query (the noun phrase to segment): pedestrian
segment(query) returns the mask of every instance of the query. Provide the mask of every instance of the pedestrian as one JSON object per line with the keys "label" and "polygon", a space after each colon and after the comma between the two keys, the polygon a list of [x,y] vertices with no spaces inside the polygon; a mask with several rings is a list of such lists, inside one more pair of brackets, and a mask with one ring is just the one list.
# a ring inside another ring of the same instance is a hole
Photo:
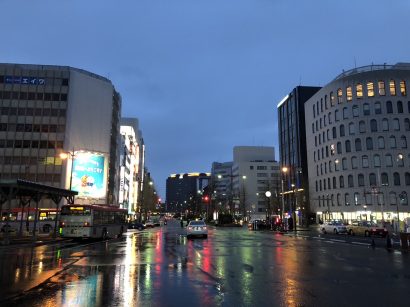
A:
{"label": "pedestrian", "polygon": [[182,216],[180,222],[181,228],[183,228],[183,221]]}

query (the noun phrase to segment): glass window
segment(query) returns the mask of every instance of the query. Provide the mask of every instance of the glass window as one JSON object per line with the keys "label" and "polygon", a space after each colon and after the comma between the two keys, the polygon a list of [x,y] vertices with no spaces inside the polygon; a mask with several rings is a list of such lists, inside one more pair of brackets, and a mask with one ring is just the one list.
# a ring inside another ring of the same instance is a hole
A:
{"label": "glass window", "polygon": [[354,187],[353,177],[354,176],[350,175],[348,177],[348,187]]}
{"label": "glass window", "polygon": [[333,127],[332,130],[333,139],[337,138],[336,129],[336,127]]}
{"label": "glass window", "polygon": [[389,81],[389,85],[390,95],[392,96],[396,96],[396,85],[395,80],[391,80]]}
{"label": "glass window", "polygon": [[340,154],[342,153],[342,149],[341,142],[338,142],[337,145],[337,153]]}
{"label": "glass window", "polygon": [[399,113],[403,113],[403,105],[402,101],[397,101],[397,112]]}
{"label": "glass window", "polygon": [[366,115],[370,115],[370,107],[368,103],[364,103],[366,104],[363,104],[363,114]]}
{"label": "glass window", "polygon": [[355,130],[354,123],[352,122],[350,123],[349,124],[349,133],[350,135],[354,135],[355,134]]}
{"label": "glass window", "polygon": [[359,201],[360,196],[358,192],[355,192],[354,195],[354,201],[355,205],[359,205],[360,203],[360,199]]}
{"label": "glass window", "polygon": [[351,101],[352,99],[352,87],[350,86],[346,88],[347,100],[347,101]]}
{"label": "glass window", "polygon": [[345,107],[343,109],[343,119],[348,119],[348,109],[349,108]]}
{"label": "glass window", "polygon": [[341,125],[340,126],[340,137],[341,137],[345,136],[345,128],[343,124]]}
{"label": "glass window", "polygon": [[351,159],[352,169],[356,169],[358,166],[357,157],[355,156],[354,155]]}
{"label": "glass window", "polygon": [[337,205],[340,206],[341,206],[341,195],[339,192],[337,195]]}
{"label": "glass window", "polygon": [[380,157],[378,154],[375,154],[373,158],[374,162],[373,160],[374,164],[374,167],[379,167],[381,166],[381,162]]}
{"label": "glass window", "polygon": [[391,167],[393,166],[392,155],[390,154],[386,154],[385,156],[386,166]]}
{"label": "glass window", "polygon": [[340,119],[340,114],[339,110],[335,110],[335,121],[339,121]]}
{"label": "glass window", "polygon": [[382,121],[382,130],[384,131],[388,131],[389,129],[388,119],[386,118],[385,117]]}
{"label": "glass window", "polygon": [[331,113],[330,111],[328,114],[328,123],[331,124],[332,124]]}
{"label": "glass window", "polygon": [[384,137],[380,136],[378,138],[378,148],[380,149],[384,149],[385,147]]}
{"label": "glass window", "polygon": [[375,105],[375,114],[380,114],[382,113],[381,104],[380,102],[376,102]]}
{"label": "glass window", "polygon": [[355,104],[352,108],[353,117],[358,117],[359,115],[359,107],[356,105]]}
{"label": "glass window", "polygon": [[401,139],[401,148],[407,148],[407,143],[406,136],[402,135],[400,141]]}
{"label": "glass window", "polygon": [[360,99],[361,98],[363,98],[363,85],[359,83],[359,84],[356,85],[356,97]]}
{"label": "glass window", "polygon": [[344,188],[344,178],[345,177],[341,176],[339,178],[339,186],[340,188]]}
{"label": "glass window", "polygon": [[343,103],[343,92],[341,88],[340,87],[337,91],[337,96],[339,105],[341,103]]}
{"label": "glass window", "polygon": [[396,119],[393,119],[393,128],[395,131],[399,131],[400,129],[399,119],[398,118],[394,118]]}
{"label": "glass window", "polygon": [[[336,177],[333,177],[332,182],[333,180],[333,189],[336,189],[337,188],[336,181]],[[410,178],[410,173],[409,176]]]}
{"label": "glass window", "polygon": [[394,181],[394,185],[396,186],[400,186],[400,177],[399,173],[395,172],[393,175]]}
{"label": "glass window", "polygon": [[380,96],[385,96],[386,92],[385,91],[385,82],[383,81],[378,81],[378,85],[379,93]]}
{"label": "glass window", "polygon": [[346,158],[342,158],[342,168],[343,170],[347,170],[347,159]]}
{"label": "glass window", "polygon": [[368,82],[367,85],[367,96],[370,97],[374,97],[375,93],[374,92],[374,86],[373,82]]}
{"label": "glass window", "polygon": [[316,107],[315,109],[315,104],[313,104],[313,113],[314,119],[316,116],[316,112],[315,111]]}
{"label": "glass window", "polygon": [[366,140],[366,149],[369,150],[373,150],[373,142],[371,137],[367,137]]}
{"label": "glass window", "polygon": [[377,121],[374,119],[373,118],[370,122],[371,132],[377,132]]}
{"label": "glass window", "polygon": [[394,149],[395,148],[397,147],[396,143],[396,139],[395,136],[390,136],[389,140],[390,142],[390,148]]}
{"label": "glass window", "polygon": [[355,140],[355,150],[358,152],[362,150],[361,141],[362,140],[358,138],[356,139]]}
{"label": "glass window", "polygon": [[406,172],[405,175],[405,184],[408,186],[410,186],[410,173]]}
{"label": "glass window", "polygon": [[362,167],[364,168],[368,168],[369,166],[369,162],[368,157],[369,156],[365,155],[363,156],[362,157]]}
{"label": "glass window", "polygon": [[360,121],[359,124],[359,131],[360,133],[364,133],[366,132],[366,128],[365,123],[364,121]]}
{"label": "glass window", "polygon": [[401,81],[400,82],[400,92],[402,96],[406,96],[407,95],[406,88],[406,84],[404,80],[403,80]]}
{"label": "glass window", "polygon": [[358,186],[363,186],[365,185],[364,180],[364,176],[363,174],[359,174],[358,177]]}
{"label": "glass window", "polygon": [[334,106],[335,104],[335,97],[333,92],[330,92],[330,96],[329,94],[330,98],[331,106]]}
{"label": "glass window", "polygon": [[405,129],[406,131],[410,131],[410,119],[408,118],[407,117],[404,121],[405,125]]}
{"label": "glass window", "polygon": [[346,152],[351,152],[351,145],[350,140],[346,140],[345,143],[345,148]]}
{"label": "glass window", "polygon": [[391,101],[387,101],[386,104],[386,109],[387,113],[393,113],[392,101],[391,103]]}
{"label": "glass window", "polygon": [[376,180],[376,175],[374,173],[370,173],[372,174],[369,174],[369,180],[370,186],[375,186],[377,185]]}
{"label": "glass window", "polygon": [[404,165],[404,158],[403,154],[398,154],[396,159],[397,163],[397,164],[399,167],[403,167]]}
{"label": "glass window", "polygon": [[339,171],[339,161],[337,158],[335,161],[335,171]]}

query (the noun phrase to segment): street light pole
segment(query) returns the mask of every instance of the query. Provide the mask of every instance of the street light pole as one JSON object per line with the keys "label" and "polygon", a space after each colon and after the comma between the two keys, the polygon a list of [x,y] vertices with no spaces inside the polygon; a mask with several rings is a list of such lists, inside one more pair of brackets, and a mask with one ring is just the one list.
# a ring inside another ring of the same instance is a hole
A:
{"label": "street light pole", "polygon": [[282,224],[284,220],[285,205],[284,196],[284,177],[286,174],[288,170],[288,168],[286,167],[282,167],[282,178],[281,182],[282,198],[282,209],[281,214]]}

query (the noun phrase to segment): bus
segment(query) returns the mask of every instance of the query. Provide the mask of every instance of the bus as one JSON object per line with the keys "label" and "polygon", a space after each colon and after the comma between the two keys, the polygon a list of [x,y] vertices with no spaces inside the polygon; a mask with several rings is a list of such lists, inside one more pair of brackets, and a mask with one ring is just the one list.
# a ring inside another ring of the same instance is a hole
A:
{"label": "bus", "polygon": [[36,209],[31,207],[17,207],[19,208],[3,209],[0,212],[0,231],[5,232],[7,228],[9,232],[19,232],[23,233],[28,232],[33,232],[34,224],[36,224],[36,233],[49,233],[53,232],[57,215],[60,211],[55,208],[38,208],[37,213],[37,222],[35,223]]}
{"label": "bus", "polygon": [[115,207],[102,205],[77,205],[65,205],[61,207],[60,227],[59,232],[61,237],[68,238],[83,238],[87,239],[94,238],[99,238],[104,240],[110,238],[121,237],[123,233],[127,229],[126,224],[126,220],[127,210]]}

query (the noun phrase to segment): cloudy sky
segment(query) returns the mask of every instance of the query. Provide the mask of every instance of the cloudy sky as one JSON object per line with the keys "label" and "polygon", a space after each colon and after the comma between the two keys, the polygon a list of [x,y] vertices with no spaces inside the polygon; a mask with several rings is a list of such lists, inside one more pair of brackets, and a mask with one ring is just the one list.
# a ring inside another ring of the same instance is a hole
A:
{"label": "cloudy sky", "polygon": [[275,146],[278,159],[277,122],[276,104],[297,85],[323,86],[344,70],[371,64],[410,62],[410,28],[409,24],[410,0],[358,0],[331,1],[327,0],[114,0],[0,0],[0,25],[1,31],[0,62],[65,65],[81,68],[109,78],[122,96],[123,102],[122,116],[139,118],[147,150],[147,164],[161,195],[165,195],[165,179],[171,173],[199,171],[209,171],[212,161],[232,161],[232,147],[238,145],[252,145]]}

